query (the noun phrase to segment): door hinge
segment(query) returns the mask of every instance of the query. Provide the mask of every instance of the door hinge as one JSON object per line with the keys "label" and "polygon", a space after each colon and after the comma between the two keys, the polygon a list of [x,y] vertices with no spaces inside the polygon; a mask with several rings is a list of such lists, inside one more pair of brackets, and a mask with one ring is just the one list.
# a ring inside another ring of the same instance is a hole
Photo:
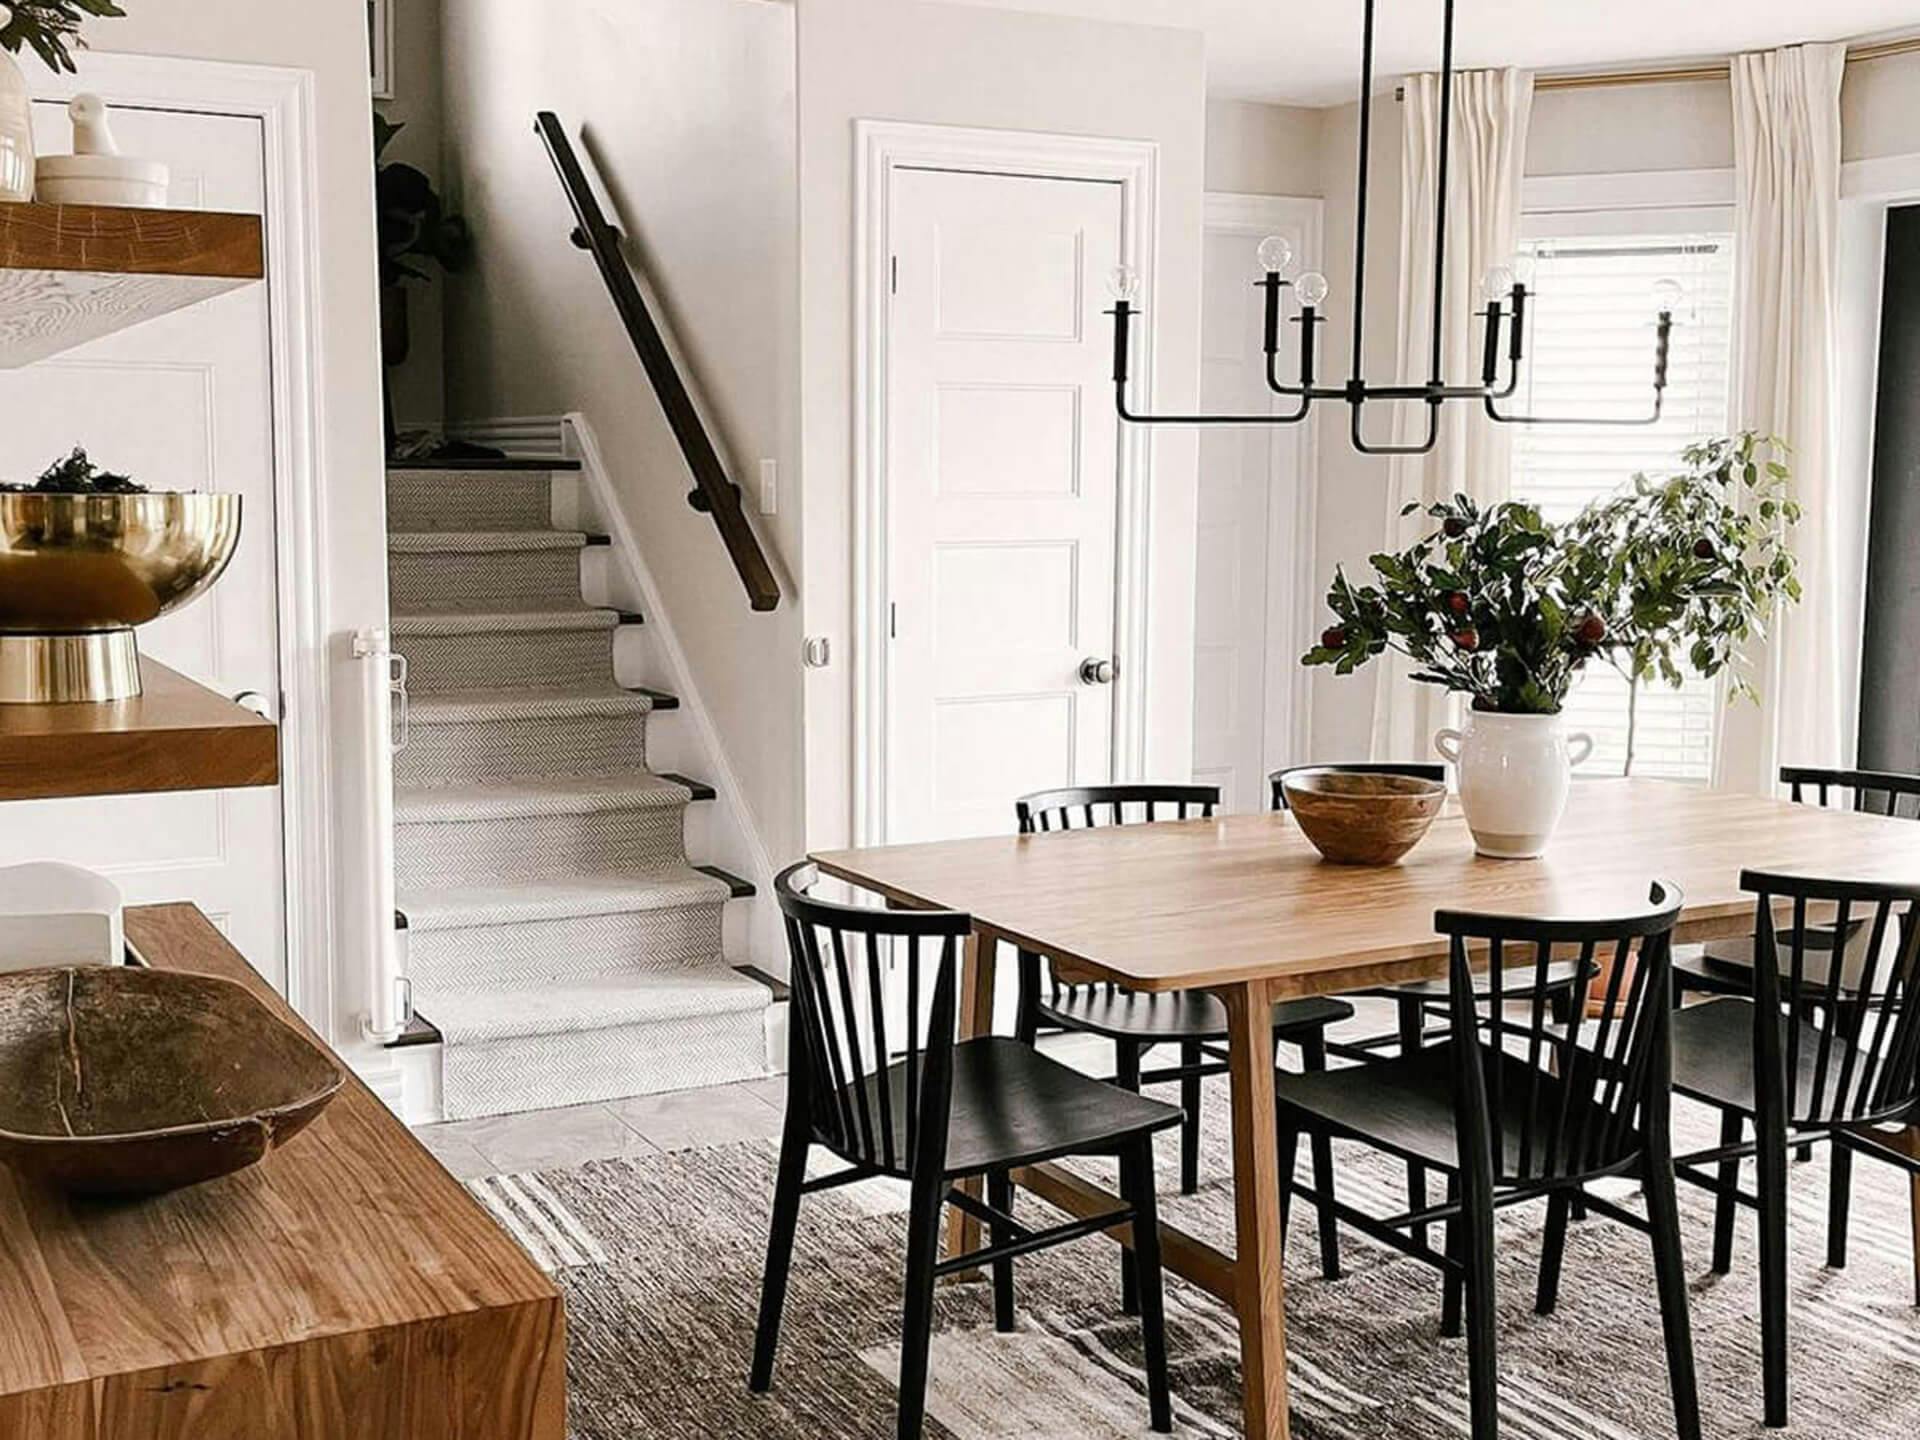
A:
{"label": "door hinge", "polygon": [[889,602],[889,619],[888,623],[889,633],[889,639],[897,639],[898,631],[898,604]]}
{"label": "door hinge", "polygon": [[890,278],[889,285],[891,294],[897,295],[898,291],[899,269],[899,260],[897,255],[890,257]]}

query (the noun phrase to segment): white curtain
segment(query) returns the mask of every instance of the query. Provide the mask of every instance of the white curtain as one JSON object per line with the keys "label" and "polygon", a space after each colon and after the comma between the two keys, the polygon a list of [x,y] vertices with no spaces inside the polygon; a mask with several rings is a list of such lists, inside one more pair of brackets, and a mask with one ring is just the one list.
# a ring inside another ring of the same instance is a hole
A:
{"label": "white curtain", "polygon": [[1840,98],[1845,46],[1806,45],[1735,58],[1732,64],[1736,182],[1732,425],[1785,439],[1804,517],[1793,538],[1804,588],[1804,601],[1777,617],[1769,641],[1749,652],[1762,702],[1736,702],[1725,711],[1716,749],[1713,783],[1721,789],[1771,794],[1780,764],[1839,765],[1853,696],[1842,694],[1843,647],[1859,645],[1858,584],[1842,574],[1840,534],[1860,522],[1863,502],[1835,472],[1836,268],[1841,152]]}
{"label": "white curtain", "polygon": [[[1457,74],[1453,80],[1443,336],[1443,378],[1449,383],[1477,383],[1480,376],[1482,279],[1491,268],[1511,265],[1518,246],[1522,178],[1534,87],[1532,72],[1511,69]],[[1399,328],[1399,376],[1415,384],[1429,378],[1441,95],[1440,77],[1429,74],[1409,78],[1404,91]],[[1384,549],[1397,550],[1417,538],[1425,517],[1400,518],[1403,507],[1465,493],[1486,504],[1507,498],[1512,437],[1475,406],[1454,401],[1441,408],[1439,443],[1428,455],[1393,459],[1382,533]],[[1433,686],[1412,682],[1408,663],[1391,653],[1378,666],[1371,751],[1374,760],[1391,761],[1427,758],[1434,730],[1451,722],[1451,697]],[[1426,405],[1395,404],[1392,440],[1403,445],[1423,439],[1428,422]],[[1382,417],[1375,413],[1369,434],[1380,435]]]}

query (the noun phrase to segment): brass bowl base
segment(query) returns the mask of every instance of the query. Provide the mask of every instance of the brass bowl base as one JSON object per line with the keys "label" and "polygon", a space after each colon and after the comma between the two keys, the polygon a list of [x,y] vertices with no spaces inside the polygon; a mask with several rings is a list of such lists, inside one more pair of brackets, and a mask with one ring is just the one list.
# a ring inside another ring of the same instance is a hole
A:
{"label": "brass bowl base", "polygon": [[132,628],[65,634],[32,634],[0,633],[0,704],[102,703],[137,698],[142,692],[137,646]]}

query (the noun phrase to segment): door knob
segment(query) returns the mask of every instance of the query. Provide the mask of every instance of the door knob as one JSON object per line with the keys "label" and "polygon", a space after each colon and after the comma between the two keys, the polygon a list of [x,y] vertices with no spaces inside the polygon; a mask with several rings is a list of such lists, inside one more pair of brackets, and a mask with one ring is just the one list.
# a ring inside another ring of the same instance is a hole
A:
{"label": "door knob", "polygon": [[1082,683],[1091,686],[1112,684],[1117,676],[1117,666],[1113,660],[1088,657],[1081,662],[1078,673]]}

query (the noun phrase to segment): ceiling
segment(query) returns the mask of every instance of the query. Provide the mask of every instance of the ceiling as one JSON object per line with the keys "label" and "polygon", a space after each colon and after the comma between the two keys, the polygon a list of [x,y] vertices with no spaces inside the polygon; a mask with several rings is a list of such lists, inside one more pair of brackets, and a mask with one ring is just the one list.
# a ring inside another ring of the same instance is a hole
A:
{"label": "ceiling", "polygon": [[[1593,69],[1726,57],[1729,53],[1802,41],[1846,39],[1914,28],[1916,0],[1526,0],[1458,0],[1456,63],[1465,66],[1520,65],[1543,69]],[[1208,38],[1209,88],[1216,97],[1308,105],[1337,104],[1354,97],[1359,79],[1362,0],[954,0],[978,6],[1202,29]],[[1378,0],[1377,70],[1385,76],[1439,67],[1442,0]]]}

